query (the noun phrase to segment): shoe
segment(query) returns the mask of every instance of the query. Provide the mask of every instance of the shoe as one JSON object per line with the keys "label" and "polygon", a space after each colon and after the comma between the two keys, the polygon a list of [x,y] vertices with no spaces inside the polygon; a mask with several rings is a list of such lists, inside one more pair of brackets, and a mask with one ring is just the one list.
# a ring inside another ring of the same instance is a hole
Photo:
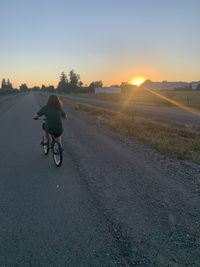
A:
{"label": "shoe", "polygon": [[40,143],[42,146],[47,145],[48,145],[48,142],[44,143],[43,141]]}

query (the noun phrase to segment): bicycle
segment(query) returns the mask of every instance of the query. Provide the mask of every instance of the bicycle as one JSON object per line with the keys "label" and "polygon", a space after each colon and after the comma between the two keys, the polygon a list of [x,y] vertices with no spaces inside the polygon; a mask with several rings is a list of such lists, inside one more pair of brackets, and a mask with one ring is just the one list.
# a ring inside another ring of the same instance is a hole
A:
{"label": "bicycle", "polygon": [[[54,162],[57,167],[60,167],[62,165],[63,159],[63,149],[59,142],[57,141],[56,141],[55,137],[51,134],[49,134],[50,137],[47,143],[44,142],[44,136],[41,143],[41,144],[43,148],[44,155],[48,155],[50,150],[51,150],[53,157]],[[38,118],[38,120],[46,121],[46,119],[42,119]]]}

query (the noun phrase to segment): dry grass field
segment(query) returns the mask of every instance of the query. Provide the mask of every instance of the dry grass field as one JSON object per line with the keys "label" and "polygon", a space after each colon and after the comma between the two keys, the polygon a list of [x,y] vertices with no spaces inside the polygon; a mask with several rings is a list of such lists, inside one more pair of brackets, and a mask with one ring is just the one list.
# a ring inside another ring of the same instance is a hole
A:
{"label": "dry grass field", "polygon": [[179,159],[184,159],[191,160],[195,162],[200,164],[200,132],[195,129],[191,127],[187,127],[183,125],[174,126],[169,123],[164,123],[151,119],[148,117],[140,116],[140,112],[129,111],[125,110],[121,112],[117,112],[101,108],[96,107],[86,104],[77,104],[71,100],[62,99],[64,105],[73,109],[84,113],[94,118],[106,126],[119,133],[127,136],[132,137],[144,143],[149,145],[153,148],[161,152],[167,153]]}
{"label": "dry grass field", "polygon": [[191,91],[187,90],[183,91],[179,90],[175,91],[166,90],[156,91],[149,91],[143,88],[138,87],[140,88],[137,89],[133,92],[128,94],[116,95],[110,95],[102,94],[98,95],[90,94],[79,94],[79,96],[89,98],[96,98],[96,99],[112,101],[123,102],[129,101],[134,103],[143,104],[162,106],[168,106],[173,105],[175,104],[169,101],[174,101],[178,103],[179,104],[197,109],[200,109],[200,91]]}

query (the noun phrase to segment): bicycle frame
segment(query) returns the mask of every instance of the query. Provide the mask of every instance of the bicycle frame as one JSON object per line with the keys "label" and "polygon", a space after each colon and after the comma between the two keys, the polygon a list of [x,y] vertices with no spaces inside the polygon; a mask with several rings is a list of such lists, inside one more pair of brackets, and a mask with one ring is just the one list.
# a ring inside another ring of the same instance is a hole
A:
{"label": "bicycle frame", "polygon": [[[60,167],[62,165],[63,157],[63,150],[61,145],[60,142],[57,141],[53,134],[49,134],[48,132],[49,139],[48,137],[48,141],[45,145],[44,142],[44,137],[43,135],[43,140],[42,144],[45,156],[49,154],[49,150],[50,148],[53,156],[53,158],[54,162],[57,167]],[[38,118],[39,120],[46,121],[46,119]]]}

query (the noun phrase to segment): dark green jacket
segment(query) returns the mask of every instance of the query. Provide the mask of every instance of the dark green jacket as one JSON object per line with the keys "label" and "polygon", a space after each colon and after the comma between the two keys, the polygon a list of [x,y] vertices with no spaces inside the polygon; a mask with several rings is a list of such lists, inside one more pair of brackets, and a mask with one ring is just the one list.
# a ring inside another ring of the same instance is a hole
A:
{"label": "dark green jacket", "polygon": [[65,119],[66,115],[65,113],[62,109],[60,110],[59,110],[55,108],[50,108],[47,106],[45,106],[41,108],[37,113],[38,116],[44,116],[46,117],[46,121],[49,134],[50,133],[60,133],[63,131],[62,122],[62,118],[60,117],[64,117]]}

